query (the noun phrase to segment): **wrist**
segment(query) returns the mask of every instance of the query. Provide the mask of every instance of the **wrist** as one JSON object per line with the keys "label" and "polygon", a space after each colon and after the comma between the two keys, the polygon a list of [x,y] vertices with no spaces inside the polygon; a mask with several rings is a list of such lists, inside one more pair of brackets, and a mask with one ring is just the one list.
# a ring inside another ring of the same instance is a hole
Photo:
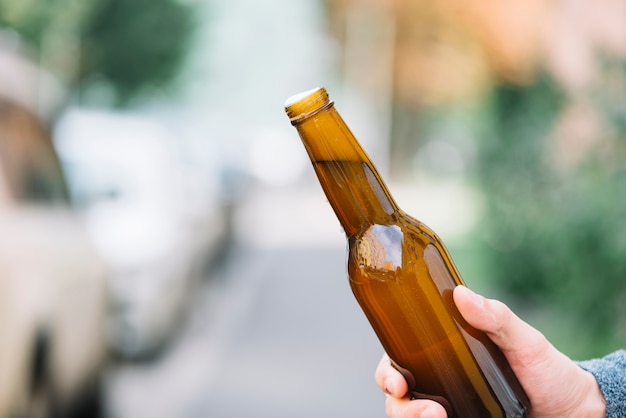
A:
{"label": "wrist", "polygon": [[581,412],[580,417],[598,418],[602,418],[606,417],[606,401],[602,393],[595,377],[589,371],[582,370],[585,377],[585,390],[582,391],[582,397],[580,405],[577,410]]}

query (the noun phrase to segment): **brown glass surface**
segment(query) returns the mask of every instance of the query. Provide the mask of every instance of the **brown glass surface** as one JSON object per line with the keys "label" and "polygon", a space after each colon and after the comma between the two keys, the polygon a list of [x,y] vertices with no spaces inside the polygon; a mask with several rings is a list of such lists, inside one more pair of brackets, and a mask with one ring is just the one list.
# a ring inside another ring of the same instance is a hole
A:
{"label": "brown glass surface", "polygon": [[[372,163],[334,108],[328,104],[328,97],[312,91],[313,101],[304,103],[308,97],[302,98],[288,110],[307,150],[324,191],[346,233],[349,245],[348,270],[350,287],[386,351],[406,377],[414,397],[432,398],[442,402],[452,418],[525,417],[528,403],[526,396],[499,349],[482,333],[472,328],[462,319],[452,300],[452,292],[455,286],[463,283],[446,249],[433,231],[398,208]],[[306,109],[306,117],[298,118],[297,108]],[[319,103],[323,108],[316,110],[312,103]]]}

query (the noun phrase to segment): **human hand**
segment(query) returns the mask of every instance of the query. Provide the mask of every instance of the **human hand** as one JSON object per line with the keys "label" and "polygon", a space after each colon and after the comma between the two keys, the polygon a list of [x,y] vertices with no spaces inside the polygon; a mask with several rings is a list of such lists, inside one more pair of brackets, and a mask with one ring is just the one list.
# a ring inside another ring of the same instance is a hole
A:
{"label": "human hand", "polygon": [[[530,418],[603,417],[606,415],[604,398],[594,377],[556,349],[541,333],[520,319],[502,302],[482,297],[463,286],[456,286],[453,295],[455,304],[463,317],[473,327],[486,333],[502,351],[525,391],[530,401]],[[447,416],[444,408],[434,401],[421,399],[409,400],[407,383],[401,374],[391,366],[389,357],[385,354],[378,365],[375,375],[376,383],[387,394],[386,409],[389,418],[443,418]]]}

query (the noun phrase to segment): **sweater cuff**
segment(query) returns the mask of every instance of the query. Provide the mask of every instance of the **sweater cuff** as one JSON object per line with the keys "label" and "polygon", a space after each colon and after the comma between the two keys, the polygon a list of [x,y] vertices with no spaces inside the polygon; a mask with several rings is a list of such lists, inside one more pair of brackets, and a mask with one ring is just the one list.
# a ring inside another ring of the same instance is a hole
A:
{"label": "sweater cuff", "polygon": [[620,350],[599,359],[576,362],[580,367],[589,372],[594,376],[598,383],[606,402],[606,418],[621,418],[626,417],[626,351]]}

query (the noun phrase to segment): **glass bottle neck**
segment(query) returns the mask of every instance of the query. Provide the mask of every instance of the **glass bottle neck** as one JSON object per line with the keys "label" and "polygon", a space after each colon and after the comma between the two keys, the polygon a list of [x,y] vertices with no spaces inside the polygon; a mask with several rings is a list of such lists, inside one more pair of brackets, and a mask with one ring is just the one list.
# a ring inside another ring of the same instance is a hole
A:
{"label": "glass bottle neck", "polygon": [[322,187],[342,226],[349,237],[368,225],[390,223],[392,216],[397,212],[398,208],[373,164],[339,114],[331,104],[322,106],[318,111],[294,123],[306,148]]}

